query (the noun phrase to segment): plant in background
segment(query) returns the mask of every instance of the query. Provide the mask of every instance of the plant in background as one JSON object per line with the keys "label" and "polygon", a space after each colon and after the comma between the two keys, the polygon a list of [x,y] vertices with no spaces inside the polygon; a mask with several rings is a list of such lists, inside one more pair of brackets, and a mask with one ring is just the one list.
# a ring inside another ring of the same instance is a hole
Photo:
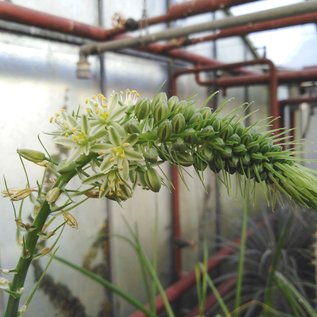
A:
{"label": "plant in background", "polygon": [[[302,211],[305,215],[293,213],[287,206],[269,215],[265,212],[259,220],[262,224],[251,223],[252,234],[246,240],[243,259],[244,263],[243,284],[240,290],[236,287],[224,295],[218,303],[207,312],[205,316],[213,316],[218,312],[223,312],[223,304],[228,311],[233,311],[232,315],[248,317],[255,316],[287,316],[316,317],[317,315],[314,305],[316,285],[315,280],[315,272],[313,262],[314,258],[313,247],[316,228],[316,214],[312,211]],[[223,271],[221,275],[214,280],[215,284],[231,276],[237,276],[236,267],[241,258],[241,250],[237,247],[237,252],[229,257],[230,267]],[[240,306],[236,306],[235,301],[237,291],[241,292]]]}
{"label": "plant in background", "polygon": [[[25,233],[19,240],[21,247],[21,255],[16,267],[9,271],[14,274],[12,280],[1,279],[1,285],[9,294],[5,317],[17,316],[18,312],[23,313],[27,307],[19,305],[27,272],[32,261],[41,256],[54,252],[58,237],[50,248],[38,249],[39,240],[48,239],[61,232],[65,224],[76,227],[77,222],[70,212],[89,197],[106,197],[120,203],[131,197],[137,185],[157,193],[163,184],[169,184],[167,179],[159,165],[166,161],[179,167],[181,177],[183,168],[192,165],[199,176],[203,179],[203,171],[208,168],[219,174],[225,185],[230,186],[228,174],[236,174],[243,195],[248,192],[246,184],[249,180],[265,185],[269,201],[275,201],[279,191],[302,206],[317,209],[317,181],[310,170],[298,164],[291,151],[282,149],[281,145],[285,140],[285,131],[256,132],[256,128],[260,123],[245,128],[241,123],[244,117],[238,115],[238,109],[221,118],[220,108],[213,112],[204,104],[197,108],[194,100],[180,100],[175,96],[168,99],[164,93],[159,93],[151,100],[145,98],[141,99],[136,91],[128,91],[124,93],[113,93],[109,99],[100,94],[85,102],[85,106],[72,113],[62,111],[50,120],[57,125],[57,130],[52,133],[55,143],[69,147],[71,151],[67,158],[61,161],[54,160],[48,152],[44,153],[37,151],[24,149],[17,152],[22,158],[35,163],[54,173],[55,177],[49,186],[38,183],[36,187],[31,187],[29,180],[25,189],[13,190],[7,187],[4,193],[13,202],[22,201],[20,211],[15,213],[16,223],[19,231],[23,229]],[[33,197],[34,205],[33,220],[29,223],[22,219],[23,200],[29,196]],[[71,188],[68,181],[77,176],[84,185],[79,189]],[[59,225],[52,226],[59,220]]]}

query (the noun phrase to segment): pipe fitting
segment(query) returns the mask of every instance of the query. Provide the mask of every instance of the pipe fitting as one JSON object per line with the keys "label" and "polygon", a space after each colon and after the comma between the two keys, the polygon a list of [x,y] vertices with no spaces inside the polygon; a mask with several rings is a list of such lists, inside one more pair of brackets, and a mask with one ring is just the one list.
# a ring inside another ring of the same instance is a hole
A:
{"label": "pipe fitting", "polygon": [[91,65],[88,61],[88,57],[84,55],[80,55],[79,61],[77,64],[76,75],[77,73],[77,78],[82,79],[90,79],[92,75],[91,72]]}

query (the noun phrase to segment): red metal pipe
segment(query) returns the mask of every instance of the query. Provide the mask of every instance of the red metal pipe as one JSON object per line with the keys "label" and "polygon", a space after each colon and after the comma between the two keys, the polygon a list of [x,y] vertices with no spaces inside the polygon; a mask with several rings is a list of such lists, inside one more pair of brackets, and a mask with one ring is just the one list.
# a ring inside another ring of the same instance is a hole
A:
{"label": "red metal pipe", "polygon": [[[83,37],[93,39],[98,41],[105,40],[111,37],[125,32],[126,28],[105,29],[65,18],[47,13],[34,10],[7,2],[3,1],[0,1],[0,18],[3,20],[24,24],[55,31]],[[169,11],[164,15],[151,18],[137,22],[136,26],[149,25],[166,22],[185,17],[206,12],[214,11],[221,8],[228,7],[243,3],[251,2],[251,0],[201,0],[193,2],[188,2],[171,6]]]}
{"label": "red metal pipe", "polygon": [[0,19],[12,22],[38,27],[44,29],[50,30],[87,38],[99,41],[106,39],[108,36],[108,31],[100,27],[90,25],[83,23],[47,13],[26,8],[26,7],[15,5],[11,3],[4,1],[0,1]]}
{"label": "red metal pipe", "polygon": [[175,280],[182,277],[182,256],[181,247],[176,243],[182,239],[181,235],[180,208],[180,190],[179,177],[177,167],[171,165],[171,181],[174,188],[172,192],[171,202],[172,204],[172,213],[173,243],[174,252],[173,253],[174,257],[173,262],[173,267],[174,271],[173,274]]}
{"label": "red metal pipe", "polygon": [[[189,289],[195,285],[196,281],[195,271],[192,271],[180,279],[164,291],[170,303],[172,303],[176,300]],[[225,247],[219,251],[208,260],[207,267],[208,273],[220,265],[226,258],[226,257],[234,252],[237,246],[232,244]],[[163,301],[159,295],[156,299],[156,305],[155,303],[157,313],[164,311],[165,307]],[[138,311],[133,313],[130,317],[145,317],[143,312]],[[239,240],[234,241],[237,245],[240,240]],[[249,230],[249,235],[251,232]]]}
{"label": "red metal pipe", "polygon": [[[86,24],[39,11],[30,9],[7,2],[0,1],[0,19],[27,25],[30,26],[35,26],[40,28],[64,33],[91,39],[91,40],[102,41],[106,39],[111,35],[114,35],[111,30],[107,30],[96,26]],[[165,54],[164,55],[179,59],[190,63],[199,64],[212,65],[220,63],[216,61],[205,57],[180,50],[176,50]],[[152,44],[146,47],[139,47],[140,50],[156,54],[161,54],[163,50],[161,44]],[[119,39],[126,38],[126,36],[119,35],[115,38]]]}
{"label": "red metal pipe", "polygon": [[[305,96],[307,97],[302,97],[292,98],[281,100],[279,102],[279,107],[281,108],[282,118],[284,118],[283,111],[286,105],[299,106],[302,102],[309,103],[316,103],[317,101],[317,97],[315,96]],[[295,141],[295,129],[294,131],[295,125],[295,113],[294,109],[290,109],[290,132],[289,130],[290,141]],[[293,148],[294,146],[293,144],[288,147]]]}
{"label": "red metal pipe", "polygon": [[[191,270],[187,275],[182,277],[176,282],[164,290],[164,292],[170,304],[171,304],[181,297],[188,290],[195,285],[196,281],[196,275],[195,270]],[[240,238],[238,238],[217,252],[211,257],[208,259],[207,266],[207,271],[210,272],[218,267],[222,263],[226,260],[228,256],[232,254],[239,246]],[[156,311],[158,314],[164,311],[165,307],[163,302],[160,296],[157,296],[155,302]],[[247,231],[247,238],[254,234],[255,230],[260,227],[266,224],[262,221],[257,223],[255,228],[252,228]],[[145,317],[144,313],[140,311],[137,311],[133,313],[128,317]],[[145,307],[149,307],[148,303]]]}
{"label": "red metal pipe", "polygon": [[[221,283],[217,289],[218,291],[221,296],[225,295],[229,290],[231,290],[236,283],[236,277],[232,277]],[[205,303],[205,310],[207,311],[217,303],[217,299],[214,294],[212,294],[208,296]],[[195,309],[185,316],[188,317],[195,317],[200,316],[199,313],[199,309],[197,306]]]}
{"label": "red metal pipe", "polygon": [[[204,86],[217,85],[217,79],[213,80],[203,81],[199,78],[199,73],[203,71],[209,71],[224,70],[241,68],[246,66],[257,65],[268,65],[270,70],[268,77],[268,83],[270,87],[270,103],[271,115],[274,117],[279,118],[281,114],[280,111],[277,98],[277,90],[278,84],[277,73],[275,65],[270,60],[266,59],[256,59],[256,60],[233,63],[221,65],[217,65],[201,67],[197,67],[193,69],[188,69],[180,70],[174,73],[172,80],[174,86],[176,86],[176,80],[180,75],[194,73],[196,78],[197,83]],[[280,120],[275,120],[272,124],[272,128],[276,129],[280,128]]]}
{"label": "red metal pipe", "polygon": [[301,25],[309,23],[316,23],[317,19],[317,12],[312,12],[314,13],[303,14],[293,17],[275,19],[268,21],[250,24],[243,26],[231,28],[220,30],[216,33],[209,35],[201,37],[197,37],[189,39],[185,39],[178,44],[166,44],[164,50],[166,51],[180,47],[189,45],[198,44],[203,42],[212,41],[224,38],[235,36],[243,36],[252,33],[266,30],[270,30],[279,28],[292,26],[297,25]]}
{"label": "red metal pipe", "polygon": [[[258,75],[243,75],[235,77],[233,76],[228,76],[220,78],[215,80],[215,84],[219,87],[225,88],[232,87],[247,85],[255,85],[266,84],[270,77],[266,74],[260,74]],[[277,74],[279,84],[298,83],[313,80],[317,80],[317,69],[311,68],[313,69],[307,69],[296,71],[278,71]]]}
{"label": "red metal pipe", "polygon": [[[260,64],[264,64],[269,65],[271,72],[270,90],[272,115],[278,116],[277,91],[277,87],[276,72],[274,64],[268,60],[264,59],[260,60],[244,62],[228,64],[213,65],[191,69],[180,70],[173,75],[171,82],[171,95],[177,95],[177,88],[176,81],[179,76],[184,74],[193,73],[197,74],[202,70],[232,69],[240,68],[243,66]],[[179,195],[179,178],[177,168],[173,165],[171,168],[171,180],[174,185],[174,189],[172,193],[172,212],[173,234],[173,238],[174,242],[178,241],[182,239],[181,234],[180,212]],[[174,248],[174,274],[176,278],[181,278],[182,274],[182,252],[180,246],[179,248],[175,243]],[[273,128],[278,128],[277,119]]]}
{"label": "red metal pipe", "polygon": [[292,98],[281,100],[279,102],[280,106],[283,107],[287,105],[298,105],[305,102],[306,103],[316,103],[317,101],[317,96],[305,96],[307,97],[302,97]]}
{"label": "red metal pipe", "polygon": [[155,24],[169,22],[178,19],[180,19],[207,12],[212,12],[217,10],[222,9],[241,4],[252,2],[254,0],[197,0],[193,1],[188,1],[177,4],[171,5],[168,11],[165,15],[154,17],[148,19],[144,22],[150,25]]}

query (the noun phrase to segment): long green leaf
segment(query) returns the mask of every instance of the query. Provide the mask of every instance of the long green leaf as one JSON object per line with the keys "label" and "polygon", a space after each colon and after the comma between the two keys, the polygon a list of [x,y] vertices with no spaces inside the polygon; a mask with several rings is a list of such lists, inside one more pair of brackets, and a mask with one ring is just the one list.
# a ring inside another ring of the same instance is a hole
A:
{"label": "long green leaf", "polygon": [[285,276],[281,273],[277,271],[274,274],[275,279],[280,290],[289,297],[291,296],[296,302],[299,306],[304,308],[305,312],[307,313],[309,317],[317,317],[317,313],[316,311],[307,300]]}
{"label": "long green leaf", "polygon": [[125,300],[137,309],[142,311],[148,317],[158,317],[150,311],[139,301],[127,293],[123,291],[112,283],[104,279],[98,275],[90,271],[71,262],[61,257],[54,255],[54,259],[79,272],[97,283],[110,290],[115,294]]}

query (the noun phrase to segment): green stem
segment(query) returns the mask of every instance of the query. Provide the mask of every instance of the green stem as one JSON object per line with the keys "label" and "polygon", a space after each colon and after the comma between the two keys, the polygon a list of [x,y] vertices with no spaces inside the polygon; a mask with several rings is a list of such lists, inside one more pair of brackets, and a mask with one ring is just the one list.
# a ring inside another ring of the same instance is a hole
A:
{"label": "green stem", "polygon": [[[4,317],[18,317],[19,304],[28,270],[35,254],[36,250],[37,243],[42,230],[50,213],[50,207],[46,199],[42,204],[40,209],[32,225],[35,229],[27,233],[22,249],[22,252],[15,269],[16,273],[10,286],[10,290],[9,297]],[[54,186],[62,189],[76,174],[76,168],[66,173],[59,176]],[[91,160],[91,156],[84,156],[78,160],[78,166],[84,166]]]}
{"label": "green stem", "polygon": [[250,188],[247,188],[246,192],[245,203],[243,210],[242,228],[241,230],[240,251],[239,257],[238,272],[236,291],[235,304],[235,311],[241,304],[241,296],[243,279],[244,269],[245,256],[246,246],[247,231],[248,217],[250,205],[250,201],[249,192]]}

